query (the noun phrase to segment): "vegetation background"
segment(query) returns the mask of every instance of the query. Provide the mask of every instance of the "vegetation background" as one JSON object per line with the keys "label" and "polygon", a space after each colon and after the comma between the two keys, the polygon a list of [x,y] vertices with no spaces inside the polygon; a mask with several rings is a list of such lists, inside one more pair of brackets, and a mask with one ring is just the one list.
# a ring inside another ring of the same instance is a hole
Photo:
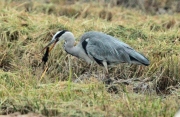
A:
{"label": "vegetation background", "polygon": [[[1,0],[0,3],[0,115],[5,116],[16,116],[20,115],[27,116],[66,116],[110,117],[144,117],[148,116],[157,117],[173,117],[176,112],[179,108],[180,100],[180,25],[180,1],[178,0],[94,0],[41,0],[37,1],[33,0]],[[148,67],[134,65],[122,64],[110,69],[110,75],[113,81],[110,85],[104,85],[102,81],[104,77],[103,69],[96,64],[89,72],[89,65],[74,57],[66,54],[62,48],[62,46],[58,46],[50,53],[49,60],[44,67],[41,63],[41,59],[43,55],[41,51],[44,46],[48,43],[56,32],[65,29],[73,32],[78,41],[79,37],[85,32],[93,30],[104,32],[113,36],[123,41],[148,57],[151,63]]]}

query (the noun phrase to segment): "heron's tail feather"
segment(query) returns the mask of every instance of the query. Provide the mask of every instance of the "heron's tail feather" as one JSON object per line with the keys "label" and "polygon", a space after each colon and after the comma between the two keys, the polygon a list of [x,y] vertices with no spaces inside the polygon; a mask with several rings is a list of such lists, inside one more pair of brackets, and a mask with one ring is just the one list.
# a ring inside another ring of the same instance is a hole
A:
{"label": "heron's tail feather", "polygon": [[130,57],[131,62],[137,64],[142,64],[146,66],[147,66],[151,63],[149,61],[144,55],[137,52],[135,52],[129,55]]}

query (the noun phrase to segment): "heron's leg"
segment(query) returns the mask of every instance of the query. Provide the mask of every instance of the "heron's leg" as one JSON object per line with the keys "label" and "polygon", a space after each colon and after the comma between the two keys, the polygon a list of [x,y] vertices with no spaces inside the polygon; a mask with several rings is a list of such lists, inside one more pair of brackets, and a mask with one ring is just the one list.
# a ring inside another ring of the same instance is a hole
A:
{"label": "heron's leg", "polygon": [[107,63],[106,61],[103,61],[103,65],[104,65],[106,71],[105,78],[103,81],[106,85],[107,86],[111,84],[112,83],[112,79],[110,78],[108,70]]}
{"label": "heron's leg", "polygon": [[89,73],[91,73],[92,65],[93,67],[93,62],[90,63]]}
{"label": "heron's leg", "polygon": [[108,70],[107,63],[108,62],[104,61],[102,62],[104,67],[105,67],[106,73],[107,74],[105,74],[107,78],[109,78],[109,74]]}

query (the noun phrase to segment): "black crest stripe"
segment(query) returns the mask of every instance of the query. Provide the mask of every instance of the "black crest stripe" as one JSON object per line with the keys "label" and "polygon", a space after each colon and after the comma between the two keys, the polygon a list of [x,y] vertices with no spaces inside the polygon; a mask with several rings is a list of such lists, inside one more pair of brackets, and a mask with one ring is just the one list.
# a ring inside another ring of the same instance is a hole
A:
{"label": "black crest stripe", "polygon": [[61,35],[62,37],[62,33],[63,35],[66,31],[67,33],[67,30],[63,30],[55,36],[55,39],[60,37]]}

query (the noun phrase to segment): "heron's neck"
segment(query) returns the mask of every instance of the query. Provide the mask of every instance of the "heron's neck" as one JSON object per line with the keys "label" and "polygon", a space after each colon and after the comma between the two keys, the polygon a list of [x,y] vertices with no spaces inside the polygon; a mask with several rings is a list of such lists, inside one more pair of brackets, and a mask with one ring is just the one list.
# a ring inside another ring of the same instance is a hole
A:
{"label": "heron's neck", "polygon": [[67,38],[65,39],[67,39],[64,45],[64,48],[66,52],[74,56],[79,57],[78,54],[78,50],[79,50],[77,46],[73,46],[75,45],[75,39],[73,35],[72,35]]}
{"label": "heron's neck", "polygon": [[90,58],[89,58],[81,47],[81,46],[78,45],[74,46],[75,44],[75,40],[74,36],[68,36],[70,37],[66,38],[66,43],[64,44],[64,48],[66,52],[70,54],[79,58],[81,58],[85,60],[86,62],[91,63],[92,62]]}
{"label": "heron's neck", "polygon": [[70,54],[74,56],[79,57],[78,50],[79,50],[77,46],[72,45],[71,47],[67,46],[67,44],[63,45],[65,46],[65,51]]}

